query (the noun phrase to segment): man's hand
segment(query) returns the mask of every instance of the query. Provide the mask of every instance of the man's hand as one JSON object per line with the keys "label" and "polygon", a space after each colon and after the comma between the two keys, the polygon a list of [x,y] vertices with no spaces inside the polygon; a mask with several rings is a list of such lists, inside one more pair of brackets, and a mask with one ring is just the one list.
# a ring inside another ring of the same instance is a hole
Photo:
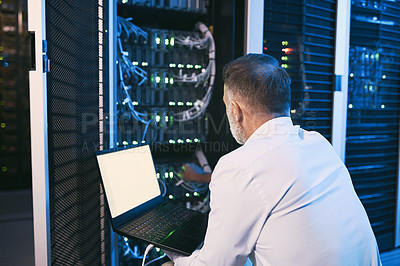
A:
{"label": "man's hand", "polygon": [[211,181],[211,173],[204,173],[204,172],[199,166],[192,164],[186,164],[182,167],[182,171],[179,174],[179,176],[187,181],[191,182],[208,183]]}

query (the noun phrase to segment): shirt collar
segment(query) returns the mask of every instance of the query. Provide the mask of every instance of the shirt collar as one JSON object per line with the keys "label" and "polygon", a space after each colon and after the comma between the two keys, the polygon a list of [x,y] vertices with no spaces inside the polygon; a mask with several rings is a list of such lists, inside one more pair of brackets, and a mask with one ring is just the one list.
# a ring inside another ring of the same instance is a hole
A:
{"label": "shirt collar", "polygon": [[279,117],[270,120],[266,122],[257,129],[249,138],[246,142],[245,144],[254,140],[270,134],[273,133],[284,133],[293,128],[293,124],[291,118],[289,117]]}

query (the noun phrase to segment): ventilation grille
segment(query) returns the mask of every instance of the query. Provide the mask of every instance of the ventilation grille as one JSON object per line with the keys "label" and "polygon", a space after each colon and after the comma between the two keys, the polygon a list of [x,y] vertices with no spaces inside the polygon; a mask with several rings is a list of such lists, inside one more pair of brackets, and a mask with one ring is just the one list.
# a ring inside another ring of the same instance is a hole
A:
{"label": "ventilation grille", "polygon": [[99,96],[99,90],[103,78],[101,74],[103,55],[99,45],[103,43],[103,20],[104,11],[102,5],[102,0],[74,1],[51,0],[46,2],[46,31],[48,46],[48,55],[51,61],[51,71],[48,75],[48,119],[49,143],[48,147],[49,165],[50,212],[51,246],[51,261],[53,265],[108,265],[108,240],[105,236],[109,234],[108,222],[104,219],[104,201],[100,192],[100,182],[97,164],[94,153],[99,147],[101,140],[99,133],[99,109],[102,105],[102,100]]}

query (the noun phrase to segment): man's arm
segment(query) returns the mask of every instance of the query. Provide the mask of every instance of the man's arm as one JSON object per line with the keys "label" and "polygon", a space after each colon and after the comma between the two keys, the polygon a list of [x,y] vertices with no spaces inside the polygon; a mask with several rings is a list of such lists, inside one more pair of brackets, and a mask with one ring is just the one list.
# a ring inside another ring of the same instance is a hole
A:
{"label": "man's arm", "polygon": [[210,184],[211,196],[211,211],[209,217],[208,227],[203,248],[195,252],[190,257],[177,257],[173,258],[176,265],[243,265],[247,257],[253,250],[258,237],[268,215],[270,208],[269,204],[262,198],[257,186],[247,170],[241,168],[236,164],[222,159],[218,164],[212,176],[212,180]]}

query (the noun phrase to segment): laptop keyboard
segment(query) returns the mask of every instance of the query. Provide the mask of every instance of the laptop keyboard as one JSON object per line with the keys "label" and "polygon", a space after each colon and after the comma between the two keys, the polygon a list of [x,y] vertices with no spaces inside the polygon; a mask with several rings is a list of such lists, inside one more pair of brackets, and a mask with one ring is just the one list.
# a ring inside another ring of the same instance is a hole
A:
{"label": "laptop keyboard", "polygon": [[138,238],[145,239],[150,241],[159,242],[165,239],[174,230],[185,223],[191,218],[196,215],[196,212],[191,211],[178,204],[166,204],[159,208],[154,209],[144,215],[130,224],[125,228],[122,231]]}

